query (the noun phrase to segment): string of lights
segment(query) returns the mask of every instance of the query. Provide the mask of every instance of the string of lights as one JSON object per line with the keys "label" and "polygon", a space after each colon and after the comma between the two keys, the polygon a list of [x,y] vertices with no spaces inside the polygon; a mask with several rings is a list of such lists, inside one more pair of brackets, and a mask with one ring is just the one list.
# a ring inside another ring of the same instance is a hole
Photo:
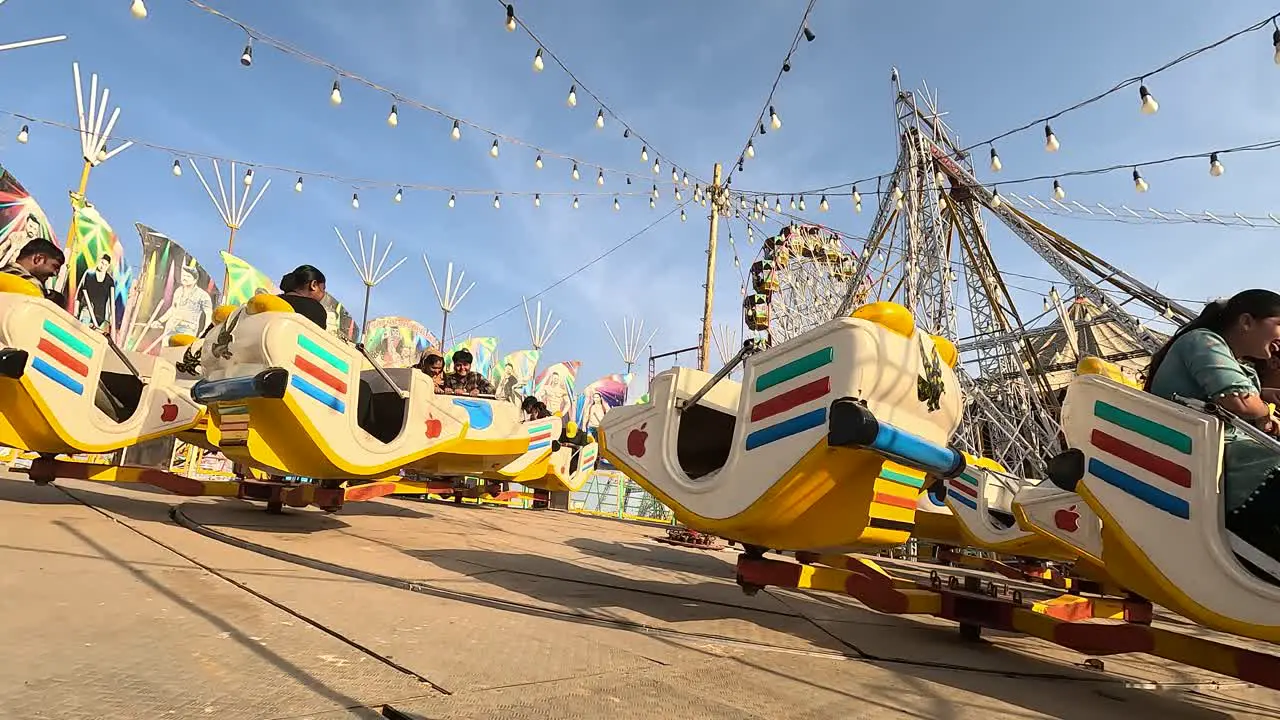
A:
{"label": "string of lights", "polygon": [[457,334],[462,337],[469,337],[474,331],[511,313],[523,307],[525,301],[537,299],[574,277],[584,272],[606,258],[633,242],[675,214],[678,209],[683,217],[684,207],[689,201],[685,201],[669,210],[631,235],[607,249],[582,265],[543,288],[534,294],[524,296],[522,302],[514,305]]}
{"label": "string of lights", "polygon": [[[344,80],[373,90],[389,98],[390,108],[386,121],[389,127],[399,127],[401,107],[412,107],[435,115],[451,123],[448,135],[455,141],[461,140],[464,129],[477,131],[491,140],[489,155],[494,158],[499,157],[501,145],[513,145],[523,147],[536,154],[534,164],[537,169],[543,169],[544,160],[555,159],[572,163],[574,180],[579,178],[579,165],[597,170],[597,180],[601,185],[606,174],[646,180],[651,176],[617,169],[579,159],[576,155],[556,151],[532,142],[507,134],[443,109],[415,99],[393,89],[270,35],[198,0],[185,0],[192,7],[238,28],[244,32],[248,39],[240,58],[240,64],[248,68],[254,65],[254,45],[265,45],[309,64],[324,68],[335,76],[330,93],[330,103],[336,106],[343,103],[342,84]],[[687,186],[689,174],[672,164],[672,177],[678,181],[683,177]],[[571,106],[577,105],[577,85],[570,89],[567,102]],[[604,124],[603,106],[596,119],[596,126],[601,129]],[[660,160],[654,156],[653,176],[661,172]],[[647,146],[641,154],[646,160],[649,154]],[[541,63],[535,62],[535,71]]]}
{"label": "string of lights", "polygon": [[818,0],[809,0],[802,16],[801,21],[762,107],[749,132],[747,141],[739,153],[735,165],[729,169],[724,181],[727,187],[731,181],[735,170],[744,170],[744,161],[755,157],[754,138],[766,134],[765,121],[767,112],[770,127],[776,131],[781,129],[781,121],[774,105],[774,99],[783,75],[791,70],[790,62],[799,45],[801,37],[810,43],[817,38],[808,25],[808,19]]}
{"label": "string of lights", "polygon": [[[998,187],[1048,181],[1053,182],[1053,196],[1059,200],[1065,199],[1066,193],[1061,181],[1065,178],[1100,175],[1123,170],[1131,170],[1133,183],[1137,192],[1149,191],[1149,184],[1141,173],[1141,169],[1194,159],[1206,160],[1209,174],[1215,178],[1225,174],[1224,156],[1239,153],[1262,152],[1280,148],[1280,140],[1272,139],[1229,148],[1187,153],[1142,161],[1109,165],[1095,168],[1065,171],[1061,173],[1038,175],[991,183],[989,187],[998,196]],[[745,203],[749,198],[754,200],[774,198],[775,212],[781,211],[781,196],[790,196],[793,209],[803,210],[805,195],[820,195],[820,208],[830,207],[825,195],[838,190],[851,196],[855,205],[859,207],[862,195],[878,196],[886,192],[901,194],[901,189],[894,183],[887,192],[881,186],[885,180],[894,180],[893,172],[861,179],[853,182],[789,193],[765,192],[747,190],[735,192],[740,202]],[[861,193],[857,186],[878,182],[878,190]],[[958,180],[951,178],[954,186]]]}
{"label": "string of lights", "polygon": [[[273,171],[295,177],[294,190],[302,193],[305,178],[326,180],[353,188],[352,206],[359,208],[359,191],[396,188],[391,200],[399,204],[408,192],[429,192],[449,195],[448,206],[454,208],[458,197],[476,195],[493,196],[495,206],[500,207],[502,197],[532,197],[535,206],[540,207],[544,197],[573,197],[572,205],[576,210],[580,199],[613,199],[614,210],[621,210],[621,198],[648,196],[650,209],[655,209],[663,194],[655,182],[649,191],[612,192],[608,191],[538,190],[517,190],[490,188],[479,188],[416,182],[405,182],[346,176],[336,173],[240,159],[198,151],[178,148],[137,138],[115,136],[115,139],[164,153],[174,158],[171,167],[172,174],[180,177],[183,173],[181,159],[233,163],[244,166],[246,184],[251,184],[256,172]],[[79,132],[77,127],[63,122],[41,118],[0,108],[0,115],[16,118],[23,122],[16,139],[21,144],[29,143],[34,125]],[[678,203],[683,197],[678,186],[671,193]]]}
{"label": "string of lights", "polygon": [[[518,28],[524,31],[537,47],[531,64],[535,72],[543,72],[546,64],[544,58],[548,59],[558,67],[572,82],[568,103],[570,107],[576,106],[578,94],[586,94],[599,108],[596,121],[597,127],[603,127],[603,118],[610,118],[623,128],[622,135],[624,139],[633,139],[642,144],[641,161],[647,163],[651,154],[656,168],[653,173],[657,174],[663,161],[672,166],[678,165],[669,156],[661,152],[620,115],[595,92],[590,89],[533,30],[525,21],[522,16],[517,16],[513,5],[502,0],[494,0],[500,5],[504,7],[506,12],[506,27],[509,32],[514,32]],[[696,175],[690,175],[694,180],[703,183]]]}

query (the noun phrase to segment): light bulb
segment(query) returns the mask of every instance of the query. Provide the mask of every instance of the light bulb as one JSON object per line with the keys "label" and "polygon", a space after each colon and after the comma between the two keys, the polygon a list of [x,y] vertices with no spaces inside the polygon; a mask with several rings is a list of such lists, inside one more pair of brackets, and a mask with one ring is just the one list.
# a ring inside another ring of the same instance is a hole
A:
{"label": "light bulb", "polygon": [[1046,137],[1045,148],[1047,152],[1055,152],[1060,148],[1060,144],[1053,131],[1047,123],[1044,128],[1044,132]]}
{"label": "light bulb", "polygon": [[576,85],[572,85],[568,93],[567,100],[567,105],[570,107],[575,107],[577,103]]}
{"label": "light bulb", "polygon": [[298,177],[297,181],[295,183],[294,188],[295,192],[301,193],[303,190],[303,181],[302,177]]}
{"label": "light bulb", "polygon": [[99,148],[96,158],[99,164],[107,160],[108,154],[104,143],[103,147]]}
{"label": "light bulb", "polygon": [[935,181],[936,185],[940,187],[945,184],[945,174],[941,170],[937,170],[935,174]]}
{"label": "light bulb", "polygon": [[780,199],[775,198],[775,204],[774,209],[775,213],[780,213],[782,209],[781,206]]}
{"label": "light bulb", "polygon": [[240,58],[241,65],[245,67],[249,67],[253,64],[252,49],[252,45],[247,43]]}
{"label": "light bulb", "polygon": [[903,198],[903,192],[899,186],[895,183],[892,188],[891,194],[896,203],[901,203]]}
{"label": "light bulb", "polygon": [[352,202],[351,200],[351,205],[353,209],[359,209],[359,203],[358,194],[353,193]]}
{"label": "light bulb", "polygon": [[620,210],[620,204],[617,197],[615,197],[613,201],[613,209],[616,211]]}
{"label": "light bulb", "polygon": [[659,191],[655,183],[652,188],[652,196],[656,201],[660,196]]}
{"label": "light bulb", "polygon": [[651,209],[655,208],[656,204],[655,200],[651,197],[649,200],[649,205]]}
{"label": "light bulb", "polygon": [[806,24],[803,28],[803,34],[807,42],[812,42],[816,39],[816,35],[812,31]]}
{"label": "light bulb", "polygon": [[992,171],[997,173],[1001,171],[1002,167],[1002,163],[997,153],[996,149],[993,146],[990,150],[990,167]]}
{"label": "light bulb", "polygon": [[1133,179],[1136,190],[1141,193],[1147,192],[1149,188],[1148,184],[1137,169],[1135,168],[1133,172]]}
{"label": "light bulb", "polygon": [[793,211],[797,209],[795,197],[791,196],[789,205],[791,210],[793,210]]}
{"label": "light bulb", "polygon": [[1142,85],[1139,90],[1141,103],[1140,109],[1143,114],[1155,114],[1159,108],[1159,104],[1151,94],[1146,86]]}
{"label": "light bulb", "polygon": [[653,173],[657,175],[660,171],[660,166],[659,162],[656,158],[653,167]]}
{"label": "light bulb", "polygon": [[605,181],[604,178],[603,171],[602,169],[598,171],[597,181],[597,185],[603,186]]}
{"label": "light bulb", "polygon": [[580,175],[577,163],[575,163],[572,168],[571,175],[572,179],[576,181],[580,179]]}
{"label": "light bulb", "polygon": [[398,111],[397,107],[394,103],[391,107],[387,120],[387,124],[393,128],[398,126]]}
{"label": "light bulb", "polygon": [[899,197],[895,202],[896,209],[900,211],[904,209],[905,205],[903,198]]}
{"label": "light bulb", "polygon": [[133,0],[130,10],[133,16],[138,19],[144,19],[148,16],[148,11],[146,6],[144,0]]}
{"label": "light bulb", "polygon": [[825,212],[829,210],[829,205],[825,195],[821,197],[819,208],[820,207],[821,212]]}
{"label": "light bulb", "polygon": [[500,209],[500,197],[496,194],[493,201],[493,207],[496,209]]}
{"label": "light bulb", "polygon": [[1042,307],[1044,312],[1048,312],[1050,309],[1050,304],[1048,298],[1044,297],[1042,301]]}
{"label": "light bulb", "polygon": [[1280,65],[1280,29],[1273,30],[1273,44],[1275,52],[1274,55],[1274,62],[1278,65]]}
{"label": "light bulb", "polygon": [[992,208],[998,208],[1002,205],[1003,201],[998,192],[998,188],[993,189],[991,204]]}
{"label": "light bulb", "polygon": [[541,155],[538,155],[535,160],[535,169],[542,169],[544,164]]}
{"label": "light bulb", "polygon": [[647,146],[642,146],[642,150],[640,156],[642,162],[648,162],[648,157]]}
{"label": "light bulb", "polygon": [[541,202],[540,193],[535,193],[534,200],[534,207],[541,207]]}
{"label": "light bulb", "polygon": [[681,222],[686,222],[687,218],[685,211],[682,209],[680,213],[680,218]]}
{"label": "light bulb", "polygon": [[676,168],[673,165],[671,172],[672,183],[678,183],[679,179],[679,176]]}
{"label": "light bulb", "polygon": [[683,185],[687,187],[690,185],[690,181],[686,171],[682,175],[682,181]]}
{"label": "light bulb", "polygon": [[243,183],[245,186],[249,186],[253,184],[254,174],[252,168],[247,169],[243,177]]}
{"label": "light bulb", "polygon": [[604,128],[605,120],[603,109],[599,109],[595,122],[596,129]]}
{"label": "light bulb", "polygon": [[175,159],[173,163],[172,170],[172,174],[176,177],[182,177],[183,171],[181,165],[179,161]]}
{"label": "light bulb", "polygon": [[495,138],[491,146],[489,153],[491,157],[495,158],[499,157],[499,144],[497,139]]}
{"label": "light bulb", "polygon": [[403,192],[401,188],[398,188],[394,196],[393,195],[393,200],[396,204],[402,202],[403,198]]}
{"label": "light bulb", "polygon": [[455,120],[452,127],[451,132],[451,138],[456,141],[461,139],[461,133],[459,121]]}
{"label": "light bulb", "polygon": [[860,214],[862,211],[862,204],[859,198],[854,204],[855,212]]}
{"label": "light bulb", "polygon": [[802,212],[806,210],[806,205],[805,200],[802,194],[799,199],[798,209]]}
{"label": "light bulb", "polygon": [[1225,168],[1219,159],[1217,151],[1210,154],[1210,174],[1214,177],[1219,177],[1224,173]]}
{"label": "light bulb", "polygon": [[1053,182],[1053,195],[1055,199],[1060,200],[1064,199],[1066,195],[1065,191],[1062,187],[1058,180],[1055,179]]}
{"label": "light bulb", "polygon": [[450,208],[454,208],[456,203],[456,199],[455,195],[451,194],[446,205]]}
{"label": "light bulb", "polygon": [[678,187],[674,190],[674,196],[676,201],[678,202],[682,201],[682,195]]}
{"label": "light bulb", "polygon": [[856,206],[860,206],[861,202],[861,196],[857,189],[855,184],[852,188],[851,196],[853,202]]}
{"label": "light bulb", "polygon": [[544,65],[542,49],[540,47],[536,52],[532,64],[534,72],[540,72],[544,69],[545,65]]}
{"label": "light bulb", "polygon": [[506,16],[505,27],[508,32],[514,32],[516,28],[516,21],[514,8],[512,4],[506,4]]}
{"label": "light bulb", "polygon": [[776,130],[780,129],[781,125],[781,121],[773,106],[770,106],[769,110],[770,120],[770,124],[773,129]]}
{"label": "light bulb", "polygon": [[338,80],[335,80],[333,84],[331,93],[330,100],[333,105],[340,105],[342,102],[342,96],[340,88],[340,84]]}
{"label": "light bulb", "polygon": [[755,152],[754,147],[752,141],[749,140],[745,151],[746,157],[751,158],[755,158]]}
{"label": "light bulb", "polygon": [[577,196],[576,195],[573,199],[572,204],[573,209],[578,209],[579,207],[579,201]]}
{"label": "light bulb", "polygon": [[29,141],[29,126],[24,124],[17,135],[16,139],[18,143],[25,144]]}

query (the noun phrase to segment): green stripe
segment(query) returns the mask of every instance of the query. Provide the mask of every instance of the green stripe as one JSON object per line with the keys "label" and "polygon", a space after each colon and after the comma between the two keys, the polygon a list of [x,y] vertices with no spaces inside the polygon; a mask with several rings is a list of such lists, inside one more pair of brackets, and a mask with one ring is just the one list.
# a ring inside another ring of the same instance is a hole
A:
{"label": "green stripe", "polygon": [[301,347],[311,353],[323,360],[339,372],[345,374],[349,371],[349,364],[339,358],[304,335],[298,334],[298,342]]}
{"label": "green stripe", "polygon": [[530,428],[528,432],[531,435],[535,435],[544,432],[550,431],[552,428],[552,424],[548,424]]}
{"label": "green stripe", "polygon": [[48,332],[60,341],[78,354],[86,358],[92,358],[93,354],[93,350],[90,346],[61,327],[49,320],[45,320],[43,324],[43,329]]}
{"label": "green stripe", "polygon": [[834,355],[833,347],[829,346],[799,358],[767,372],[758,377],[755,384],[755,392],[763,391],[831,363]]}
{"label": "green stripe", "polygon": [[1099,400],[1094,404],[1094,415],[1100,419],[1140,435],[1184,454],[1192,454],[1192,438],[1187,435]]}
{"label": "green stripe", "polygon": [[884,479],[918,489],[923,487],[924,479],[914,477],[886,468],[882,468],[879,476]]}

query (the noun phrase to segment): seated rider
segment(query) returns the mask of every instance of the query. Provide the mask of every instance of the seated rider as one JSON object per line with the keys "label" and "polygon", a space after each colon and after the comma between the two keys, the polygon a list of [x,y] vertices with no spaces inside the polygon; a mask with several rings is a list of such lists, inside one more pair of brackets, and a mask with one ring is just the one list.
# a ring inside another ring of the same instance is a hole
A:
{"label": "seated rider", "polygon": [[541,401],[537,401],[536,406],[534,411],[536,416],[535,419],[544,419],[552,416],[552,415],[545,403]]}
{"label": "seated rider", "polygon": [[530,395],[523,398],[521,405],[521,412],[522,418],[526,421],[530,421],[538,419],[537,410],[538,401],[536,397]]}
{"label": "seated rider", "polygon": [[[1280,294],[1264,289],[1254,289],[1208,304],[1197,318],[1176,332],[1166,345],[1153,355],[1145,389],[1170,401],[1176,395],[1212,402],[1274,435],[1280,428],[1264,396],[1254,362],[1270,360],[1280,343]],[[1227,426],[1223,451],[1223,490],[1226,527],[1248,543],[1272,557],[1280,558],[1280,457],[1273,449]],[[1274,401],[1280,393],[1267,391]]]}
{"label": "seated rider", "polygon": [[463,349],[453,353],[452,359],[454,370],[444,376],[444,383],[445,391],[453,394],[466,395],[493,395],[494,391],[492,385],[482,374],[472,371],[471,367],[474,359],[472,354],[469,350]]}
{"label": "seated rider", "polygon": [[323,330],[327,329],[328,313],[321,301],[326,296],[326,282],[324,274],[312,265],[300,265],[281,279],[280,286],[282,293],[279,297],[289,303],[295,311],[313,322]]}
{"label": "seated rider", "polygon": [[444,359],[434,348],[430,348],[423,353],[415,367],[427,374],[429,378],[433,381],[436,392],[444,392]]}
{"label": "seated rider", "polygon": [[[46,282],[59,273],[65,261],[65,253],[48,239],[36,238],[24,245],[14,260],[2,268],[0,272],[21,277],[31,282],[49,299],[51,291],[46,289]],[[60,292],[56,297],[65,297]]]}

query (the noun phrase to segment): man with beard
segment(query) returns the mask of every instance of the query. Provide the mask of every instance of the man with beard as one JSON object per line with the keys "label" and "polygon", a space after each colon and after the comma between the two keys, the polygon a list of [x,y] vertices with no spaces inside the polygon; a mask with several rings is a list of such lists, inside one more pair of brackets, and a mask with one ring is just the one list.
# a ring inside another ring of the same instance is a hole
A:
{"label": "man with beard", "polygon": [[93,269],[86,272],[80,281],[77,296],[77,303],[80,321],[97,330],[113,330],[116,323],[115,310],[115,300],[116,282],[109,272],[112,259],[109,255],[103,254]]}

